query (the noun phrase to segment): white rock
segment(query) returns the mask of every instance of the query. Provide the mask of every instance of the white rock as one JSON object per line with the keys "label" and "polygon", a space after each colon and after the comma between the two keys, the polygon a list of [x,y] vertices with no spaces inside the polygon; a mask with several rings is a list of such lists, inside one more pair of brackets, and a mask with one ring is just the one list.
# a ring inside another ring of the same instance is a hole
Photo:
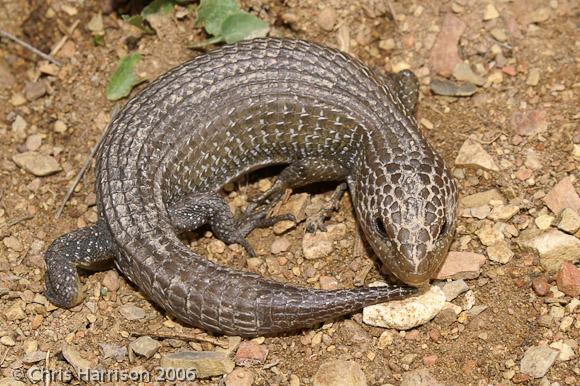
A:
{"label": "white rock", "polygon": [[529,168],[533,170],[537,170],[542,169],[543,165],[538,154],[535,150],[531,149],[527,149],[526,152],[526,158],[524,164]]}
{"label": "white rock", "polygon": [[556,226],[563,231],[568,233],[573,234],[580,229],[580,216],[577,211],[570,208],[564,208],[561,213],[560,218]]}
{"label": "white rock", "polygon": [[571,346],[567,344],[562,340],[550,344],[550,347],[555,349],[559,351],[558,360],[559,361],[568,361],[576,357],[574,351]]}
{"label": "white rock", "polygon": [[278,254],[284,252],[286,252],[289,248],[291,244],[289,240],[285,237],[282,237],[275,239],[271,246],[271,252],[274,254]]}
{"label": "white rock", "polygon": [[148,336],[141,336],[129,344],[129,347],[137,354],[145,357],[149,359],[158,351],[161,345],[158,341]]}
{"label": "white rock", "polygon": [[468,290],[465,296],[463,304],[463,310],[467,311],[471,309],[472,309],[475,304],[476,301],[475,294],[472,290]]}
{"label": "white rock", "polygon": [[443,293],[445,294],[447,301],[451,301],[461,294],[469,290],[469,288],[467,284],[464,280],[460,279],[461,280],[455,280],[451,282],[445,284],[442,288]]}
{"label": "white rock", "polygon": [[461,198],[460,201],[462,207],[468,208],[472,208],[487,205],[492,201],[504,202],[504,199],[501,193],[496,189],[493,189],[481,192],[480,192],[467,196]]}
{"label": "white rock", "polygon": [[514,205],[509,204],[507,205],[499,205],[493,208],[491,212],[488,217],[492,220],[508,220],[512,217],[519,212],[520,208]]}
{"label": "white rock", "polygon": [[355,361],[333,360],[322,364],[312,379],[312,386],[366,386],[367,382],[366,378],[361,368]]}
{"label": "white rock", "polygon": [[385,330],[380,336],[377,342],[377,347],[382,350],[393,344],[394,340],[394,333],[390,330]]}
{"label": "white rock", "polygon": [[460,149],[457,157],[455,161],[455,166],[460,167],[465,167],[480,168],[492,171],[499,171],[499,168],[493,159],[478,142],[470,138],[468,138],[463,144]]}
{"label": "white rock", "polygon": [[119,311],[127,320],[132,321],[141,319],[145,318],[146,314],[144,309],[138,307],[131,303],[126,304],[119,307]]}
{"label": "white rock", "polygon": [[559,268],[562,261],[567,261],[574,263],[580,260],[580,240],[575,237],[553,228],[547,231],[527,230],[516,239],[516,243],[522,248],[534,251],[538,253],[540,257],[540,265],[549,273],[556,273]]}
{"label": "white rock", "polygon": [[514,255],[506,241],[500,241],[488,247],[487,248],[487,253],[490,260],[504,264],[508,263]]}
{"label": "white rock", "polygon": [[398,330],[407,330],[425,323],[435,317],[442,309],[446,301],[446,297],[442,290],[436,286],[432,286],[427,292],[419,296],[398,301],[393,301],[386,303],[365,307],[363,310],[363,322],[369,325],[388,328],[394,328]]}
{"label": "white rock", "polygon": [[521,372],[535,378],[541,378],[546,374],[558,356],[559,351],[546,346],[531,346],[525,353],[520,364],[520,368]]}
{"label": "white rock", "polygon": [[482,244],[486,246],[490,246],[495,244],[504,240],[504,236],[502,232],[495,227],[493,223],[486,221],[480,229],[476,231],[476,234],[480,240]]}
{"label": "white rock", "polygon": [[302,245],[304,256],[307,259],[316,259],[328,256],[334,251],[334,242],[343,238],[346,234],[346,224],[334,224],[328,226],[326,232],[318,231],[314,233],[306,233],[303,238]]}
{"label": "white rock", "polygon": [[545,214],[538,216],[534,221],[536,225],[539,229],[544,230],[549,229],[552,224],[554,220],[554,217],[546,214]]}
{"label": "white rock", "polygon": [[484,21],[488,21],[496,18],[500,16],[498,11],[495,6],[491,3],[490,3],[488,4],[487,4],[483,14],[483,19]]}
{"label": "white rock", "polygon": [[20,154],[16,154],[11,158],[19,167],[36,176],[46,176],[60,171],[63,169],[53,157],[32,151],[28,151]]}

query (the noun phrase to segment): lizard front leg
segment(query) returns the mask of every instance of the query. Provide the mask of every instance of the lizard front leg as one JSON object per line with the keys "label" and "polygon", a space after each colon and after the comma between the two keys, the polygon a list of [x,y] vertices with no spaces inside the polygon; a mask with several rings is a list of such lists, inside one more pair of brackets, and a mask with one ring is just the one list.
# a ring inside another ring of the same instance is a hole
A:
{"label": "lizard front leg", "polygon": [[173,225],[178,232],[189,231],[194,230],[205,224],[209,224],[216,237],[227,244],[237,243],[244,247],[250,256],[255,256],[255,252],[245,238],[253,229],[267,227],[283,220],[292,220],[295,218],[291,215],[284,215],[268,217],[269,208],[260,208],[260,210],[252,212],[251,216],[245,216],[241,219],[235,220],[228,205],[223,198],[216,194],[208,193],[195,193],[184,197],[174,204],[170,206],[168,211]]}
{"label": "lizard front leg", "polygon": [[[317,182],[328,181],[338,181],[345,180],[348,175],[348,169],[339,163],[324,159],[308,157],[297,161],[284,168],[271,188],[264,193],[251,204],[246,211],[249,215],[263,205],[270,209],[279,200],[286,189],[293,189]],[[331,213],[338,209],[338,204],[347,187],[346,183],[340,183],[334,193],[330,204],[306,220],[306,231],[313,232],[319,229],[325,232],[326,228],[324,224],[325,220],[329,218]]]}

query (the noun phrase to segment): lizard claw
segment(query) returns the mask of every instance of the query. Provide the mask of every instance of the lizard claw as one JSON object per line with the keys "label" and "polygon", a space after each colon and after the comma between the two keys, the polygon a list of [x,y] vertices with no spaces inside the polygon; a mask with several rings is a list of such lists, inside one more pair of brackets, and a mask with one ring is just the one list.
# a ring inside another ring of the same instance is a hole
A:
{"label": "lizard claw", "polygon": [[255,251],[248,241],[244,238],[242,238],[235,243],[237,243],[242,246],[251,257],[256,257],[256,255]]}

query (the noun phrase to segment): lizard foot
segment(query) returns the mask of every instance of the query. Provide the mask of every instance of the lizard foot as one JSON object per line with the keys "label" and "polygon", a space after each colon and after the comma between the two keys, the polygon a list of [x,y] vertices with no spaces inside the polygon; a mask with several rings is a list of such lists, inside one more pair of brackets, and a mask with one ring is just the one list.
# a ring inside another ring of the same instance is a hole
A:
{"label": "lizard foot", "polygon": [[340,183],[337,187],[329,203],[317,213],[310,216],[306,219],[306,223],[305,228],[306,232],[313,233],[318,230],[326,232],[327,228],[325,223],[331,216],[334,211],[338,210],[340,201],[343,195],[347,188],[347,183]]}

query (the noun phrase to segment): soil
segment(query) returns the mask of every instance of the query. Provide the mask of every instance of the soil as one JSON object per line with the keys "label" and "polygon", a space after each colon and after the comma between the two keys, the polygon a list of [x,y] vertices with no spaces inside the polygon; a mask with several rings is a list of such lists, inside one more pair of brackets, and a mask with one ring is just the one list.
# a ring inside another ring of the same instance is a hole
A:
{"label": "soil", "polygon": [[[57,309],[43,298],[44,250],[56,237],[96,220],[93,170],[79,183],[59,219],[54,216],[66,193],[107,124],[112,111],[127,102],[110,103],[105,96],[106,82],[121,57],[134,50],[143,54],[137,73],[148,81],[203,51],[187,49],[189,43],[207,38],[195,22],[195,4],[189,13],[183,7],[150,21],[157,34],[145,34],[125,23],[117,13],[104,14],[104,44],[98,46],[86,25],[100,10],[98,2],[54,0],[40,1],[4,0],[0,6],[0,28],[24,39],[47,53],[61,41],[55,56],[63,65],[47,74],[46,61],[4,38],[0,43],[0,241],[0,318],[0,337],[12,337],[0,343],[0,380],[32,367],[23,360],[28,352],[47,351],[51,369],[71,369],[61,352],[65,344],[72,346],[87,360],[104,369],[155,368],[163,355],[180,350],[217,350],[217,344],[183,337],[208,335],[173,321],[114,270],[85,275],[81,279],[88,297],[85,303],[71,310]],[[514,223],[521,223],[548,212],[541,198],[564,176],[580,177],[579,161],[572,156],[573,145],[580,142],[579,112],[580,68],[580,8],[575,0],[494,1],[500,17],[483,20],[488,0],[425,1],[341,0],[246,0],[240,5],[270,24],[272,36],[294,37],[339,47],[382,72],[410,68],[420,76],[422,91],[418,114],[425,136],[451,167],[463,142],[471,135],[501,166],[501,172],[455,168],[462,197],[497,187],[509,201],[524,203]],[[408,371],[425,367],[442,385],[474,385],[552,382],[577,385],[580,374],[577,359],[555,362],[541,382],[519,372],[520,359],[530,346],[566,339],[578,343],[579,313],[571,313],[576,323],[567,331],[560,331],[558,324],[539,326],[537,318],[548,313],[554,299],[535,295],[530,282],[543,274],[553,286],[554,276],[544,274],[536,256],[510,243],[515,255],[506,265],[487,260],[478,279],[466,280],[478,304],[489,308],[477,316],[445,323],[437,319],[407,332],[392,331],[393,343],[382,349],[377,343],[384,329],[363,324],[361,313],[305,331],[256,341],[270,351],[264,363],[249,366],[256,385],[310,384],[320,365],[333,359],[353,360],[361,367],[369,385],[398,384]],[[269,229],[257,230],[248,237],[260,258],[248,266],[248,256],[237,246],[224,247],[208,233],[192,237],[192,248],[221,263],[239,269],[250,269],[277,280],[320,288],[320,276],[331,276],[341,288],[370,283],[382,277],[363,249],[363,253],[348,195],[328,224],[346,224],[347,234],[330,256],[315,260],[302,259],[303,223],[281,236]],[[471,97],[442,97],[430,92],[430,80],[440,77],[430,67],[430,54],[444,17],[450,12],[467,24],[458,44],[460,56],[486,79],[493,77]],[[38,133],[42,141],[37,151],[54,157],[63,170],[40,178],[15,166],[12,155],[30,149]],[[105,358],[100,344],[109,343],[125,348],[138,332],[148,334],[160,341],[161,349],[149,359],[143,357]],[[487,254],[475,234],[483,223],[475,218],[461,217],[453,249]],[[534,136],[518,136],[512,116],[521,111],[546,111],[547,131]],[[258,194],[266,182],[251,180],[229,195],[234,206]],[[145,319],[129,320],[118,310],[129,302],[145,310]],[[308,191],[315,206],[330,198],[332,186]],[[540,154],[541,168],[522,170],[529,148]],[[272,255],[271,243],[282,237],[291,242],[288,251]],[[536,85],[527,84],[531,70],[539,70],[540,78]],[[45,92],[36,97],[31,90],[34,82],[42,82]],[[220,377],[195,382],[205,385],[220,384]],[[25,129],[14,127],[19,116],[26,121]],[[224,337],[214,337],[216,342],[233,343]],[[67,129],[56,128],[56,121],[63,121]],[[14,80],[3,80],[2,71]],[[461,305],[464,295],[454,302]]]}

